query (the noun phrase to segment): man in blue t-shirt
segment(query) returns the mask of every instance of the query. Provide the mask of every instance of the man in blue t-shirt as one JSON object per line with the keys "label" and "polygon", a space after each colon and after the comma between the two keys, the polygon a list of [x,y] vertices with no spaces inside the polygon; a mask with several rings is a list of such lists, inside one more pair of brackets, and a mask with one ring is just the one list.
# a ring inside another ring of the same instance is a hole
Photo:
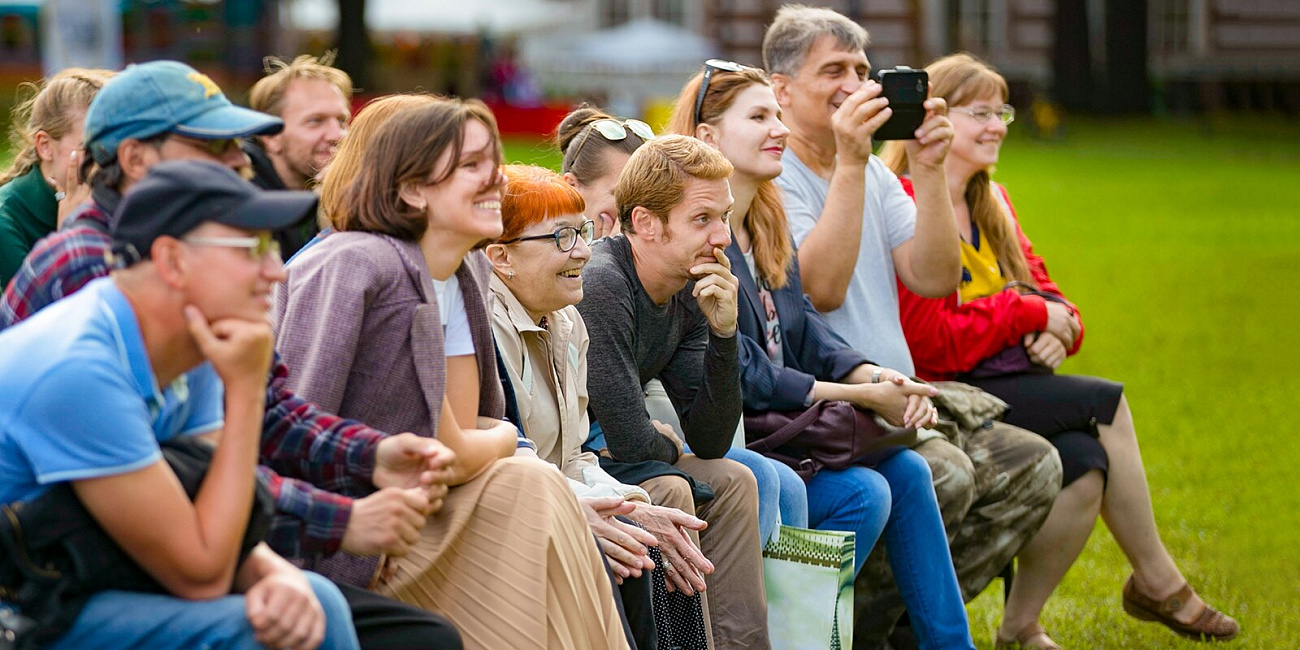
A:
{"label": "man in blue t-shirt", "polygon": [[[239,548],[252,502],[264,397],[273,341],[267,315],[271,287],[284,276],[270,232],[315,210],[315,196],[306,192],[263,193],[223,166],[205,161],[159,163],[118,208],[113,233],[115,272],[0,335],[0,467],[0,502],[29,501],[58,483],[69,482],[82,503],[115,542],[172,595],[106,591],[91,597],[70,630],[50,647],[181,648],[208,646],[357,648],[348,608],[337,588],[321,577],[302,573],[261,544],[237,567]],[[199,493],[191,501],[161,456],[158,443],[182,435],[204,435],[219,443]]]}

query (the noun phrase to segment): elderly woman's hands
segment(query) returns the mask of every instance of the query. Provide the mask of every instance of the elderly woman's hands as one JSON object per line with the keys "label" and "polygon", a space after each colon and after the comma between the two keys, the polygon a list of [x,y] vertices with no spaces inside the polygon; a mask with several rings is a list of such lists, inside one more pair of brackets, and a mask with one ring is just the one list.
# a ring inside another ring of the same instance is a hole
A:
{"label": "elderly woman's hands", "polygon": [[619,496],[602,497],[582,497],[578,500],[589,524],[607,558],[617,580],[621,584],[623,579],[629,577],[639,577],[644,570],[652,570],[655,564],[648,556],[648,547],[658,543],[653,535],[641,529],[618,520],[616,516],[627,516],[633,512],[635,505]]}
{"label": "elderly woman's hands", "polygon": [[706,527],[707,523],[678,509],[652,505],[638,502],[629,518],[641,525],[656,538],[664,564],[665,584],[668,591],[679,590],[688,595],[703,591],[707,588],[703,576],[714,572],[714,566],[701,552],[689,535],[688,530],[700,531]]}

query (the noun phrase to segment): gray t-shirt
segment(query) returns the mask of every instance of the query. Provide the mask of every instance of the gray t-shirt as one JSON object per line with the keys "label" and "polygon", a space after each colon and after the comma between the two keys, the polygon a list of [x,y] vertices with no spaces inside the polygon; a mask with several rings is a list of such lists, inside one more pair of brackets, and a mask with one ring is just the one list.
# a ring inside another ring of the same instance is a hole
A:
{"label": "gray t-shirt", "polygon": [[[874,154],[866,167],[862,234],[859,255],[842,307],[825,313],[826,320],[851,346],[883,367],[895,369],[910,376],[914,374],[914,367],[900,321],[896,278],[891,251],[913,237],[916,217],[915,205],[895,176]],[[784,204],[796,245],[802,243],[819,219],[825,205],[830,183],[813,172],[787,148],[783,156],[783,172],[777,180],[784,193]]]}
{"label": "gray t-shirt", "polygon": [[594,242],[590,260],[583,272],[584,298],[577,306],[589,330],[588,385],[590,413],[602,426],[611,455],[625,462],[657,460],[673,463],[679,458],[674,444],[656,430],[646,409],[643,386],[652,379],[659,379],[678,414],[685,441],[700,458],[720,458],[728,451],[742,411],[737,335],[725,339],[713,335],[693,295],[693,281],[662,305],[656,305],[645,291],[636,272],[630,242],[620,235]]}

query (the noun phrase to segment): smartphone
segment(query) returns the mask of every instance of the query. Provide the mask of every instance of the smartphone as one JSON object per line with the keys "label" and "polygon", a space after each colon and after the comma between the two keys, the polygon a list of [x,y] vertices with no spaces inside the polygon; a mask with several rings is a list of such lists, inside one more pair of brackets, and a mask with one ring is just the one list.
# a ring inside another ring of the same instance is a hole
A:
{"label": "smartphone", "polygon": [[881,96],[887,98],[893,115],[875,133],[873,137],[875,141],[915,139],[915,132],[923,123],[926,111],[923,105],[928,96],[928,73],[923,70],[916,70],[906,66],[897,67],[881,70],[878,74],[878,80],[882,87]]}

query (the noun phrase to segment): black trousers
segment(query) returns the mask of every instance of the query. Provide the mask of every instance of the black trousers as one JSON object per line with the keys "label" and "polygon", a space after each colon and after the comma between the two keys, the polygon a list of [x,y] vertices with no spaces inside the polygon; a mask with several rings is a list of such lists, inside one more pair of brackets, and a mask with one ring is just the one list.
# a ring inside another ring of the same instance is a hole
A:
{"label": "black trousers", "polygon": [[[614,588],[614,596],[622,621],[625,634],[633,650],[658,650],[657,631],[653,608],[651,572],[645,570],[639,578],[625,578],[622,585],[618,584],[614,573],[609,565],[609,561],[601,549],[602,560],[604,558],[608,578]],[[638,525],[625,517],[617,517],[620,521],[633,525]]]}
{"label": "black trousers", "polygon": [[442,650],[462,650],[463,646],[459,633],[447,619],[439,615],[358,587],[336,583],[349,605],[362,650],[408,650],[419,649]]}

